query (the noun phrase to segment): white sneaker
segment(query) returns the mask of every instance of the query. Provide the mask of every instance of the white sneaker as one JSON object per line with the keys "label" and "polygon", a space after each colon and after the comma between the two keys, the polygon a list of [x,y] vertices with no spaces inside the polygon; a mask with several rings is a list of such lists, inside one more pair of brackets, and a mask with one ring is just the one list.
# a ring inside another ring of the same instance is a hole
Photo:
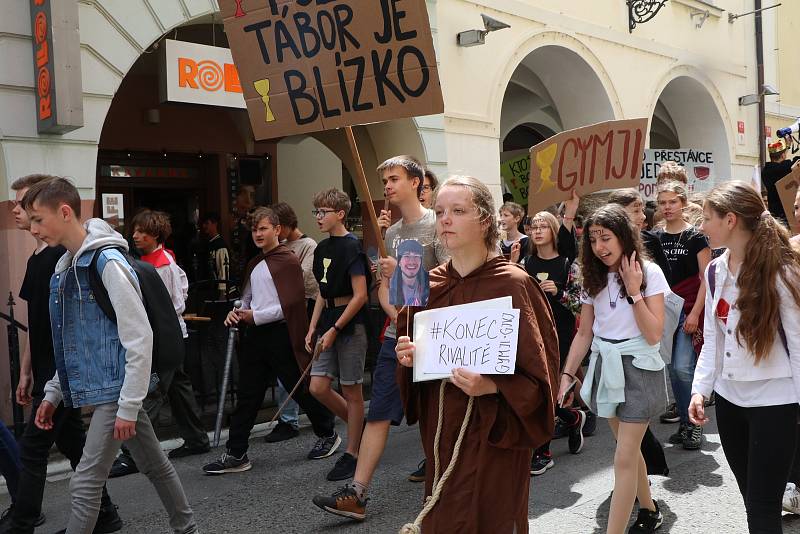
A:
{"label": "white sneaker", "polygon": [[794,514],[800,515],[800,491],[797,490],[795,484],[790,482],[786,486],[782,501],[782,507],[784,511]]}

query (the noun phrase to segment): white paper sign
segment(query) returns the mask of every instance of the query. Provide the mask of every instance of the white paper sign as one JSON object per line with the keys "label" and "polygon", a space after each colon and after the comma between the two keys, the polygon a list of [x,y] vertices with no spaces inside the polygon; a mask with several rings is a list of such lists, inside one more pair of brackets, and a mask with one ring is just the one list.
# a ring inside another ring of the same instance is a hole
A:
{"label": "white paper sign", "polygon": [[102,219],[117,219],[121,222],[124,218],[123,198],[123,194],[102,194],[101,201],[102,199]]}
{"label": "white paper sign", "polygon": [[511,297],[424,311],[416,314],[414,320],[415,348],[414,380],[421,381],[449,377],[452,369],[463,368],[482,374],[514,374],[516,358],[519,324],[519,310],[511,309]]}

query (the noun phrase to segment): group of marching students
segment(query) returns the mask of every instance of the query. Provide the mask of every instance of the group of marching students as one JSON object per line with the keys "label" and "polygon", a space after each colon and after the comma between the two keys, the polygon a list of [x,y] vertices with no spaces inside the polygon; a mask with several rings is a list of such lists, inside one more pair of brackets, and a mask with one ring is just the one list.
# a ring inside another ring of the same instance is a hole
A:
{"label": "group of marching students", "polygon": [[[248,441],[268,386],[277,377],[290,412],[299,405],[307,415],[317,439],[306,457],[317,461],[332,457],[344,442],[335,427],[336,416],[347,423],[344,450],[327,474],[328,481],[349,481],[330,495],[316,495],[311,502],[328,513],[364,521],[370,487],[394,425],[418,423],[425,457],[408,479],[426,482],[422,512],[401,533],[527,533],[530,478],[554,467],[551,441],[566,436],[570,454],[580,453],[599,418],[607,419],[615,438],[614,486],[606,530],[611,534],[654,532],[664,521],[647,476],[668,474],[663,447],[648,428],[654,417],[679,426],[668,442],[687,450],[701,449],[707,408],[712,403],[723,450],[742,494],[750,533],[781,533],[781,509],[800,514],[800,459],[796,458],[800,393],[800,244],[766,208],[760,193],[747,184],[730,180],[690,199],[685,171],[673,162],[661,166],[655,210],[648,207],[636,189],[622,189],[582,199],[575,194],[560,206],[532,214],[510,200],[497,208],[488,187],[475,177],[453,176],[441,182],[412,156],[395,156],[377,167],[388,204],[378,219],[387,253],[374,264],[345,224],[352,200],[337,188],[318,192],[308,205],[326,239],[317,244],[299,229],[295,211],[285,203],[252,209],[248,222],[258,254],[248,263],[242,281],[242,306],[229,312],[224,324],[242,328],[237,399],[224,452],[201,468],[207,476],[249,471]],[[48,453],[54,443],[69,459],[74,470],[67,534],[117,532],[123,524],[104,485],[124,441],[128,456],[156,487],[175,533],[200,532],[172,459],[209,451],[189,381],[182,369],[152,376],[153,337],[126,239],[100,219],[81,220],[81,197],[69,179],[35,174],[15,181],[14,217],[19,229],[29,231],[37,240],[20,294],[29,304],[30,345],[24,356],[17,401],[34,406],[21,441],[0,434],[0,463],[13,503],[0,522],[0,532],[30,533],[44,520],[41,510]],[[413,382],[415,312],[508,297],[520,313],[515,374],[490,376],[456,368],[446,380]],[[169,217],[147,210],[136,215],[131,229],[141,260],[153,266],[165,283],[179,320],[185,308],[187,278],[165,246]],[[373,289],[387,318],[374,366],[369,407],[366,413],[362,387],[368,342],[366,304]],[[161,449],[150,422],[168,398],[186,443],[167,457]],[[110,318],[92,297],[91,270],[96,269],[116,314]],[[297,438],[296,422],[282,418],[266,441]],[[389,285],[398,269],[400,295],[416,294],[407,306],[396,306]],[[80,408],[94,407],[88,431],[84,431]],[[429,288],[419,293],[419,269],[429,271]],[[630,526],[630,515],[637,502],[638,516]]]}

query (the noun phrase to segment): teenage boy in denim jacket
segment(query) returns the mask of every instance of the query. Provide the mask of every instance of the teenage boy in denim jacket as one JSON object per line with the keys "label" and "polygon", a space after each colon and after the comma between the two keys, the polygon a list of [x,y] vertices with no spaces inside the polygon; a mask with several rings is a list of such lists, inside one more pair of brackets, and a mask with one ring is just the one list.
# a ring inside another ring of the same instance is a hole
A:
{"label": "teenage boy in denim jacket", "polygon": [[[40,429],[48,430],[53,427],[53,414],[62,400],[67,407],[93,406],[94,410],[81,460],[70,483],[72,508],[66,534],[91,534],[97,519],[102,488],[122,442],[126,441],[140,469],[156,488],[169,515],[170,528],[176,533],[189,534],[198,532],[192,511],[175,470],[162,451],[142,404],[148,390],[152,360],[153,334],[146,315],[136,274],[121,253],[115,249],[97,250],[109,246],[127,249],[127,242],[104,221],[91,218],[84,226],[80,221],[81,202],[77,189],[66,179],[57,178],[32,185],[21,201],[29,216],[32,234],[52,246],[63,245],[67,251],[58,262],[50,283],[50,312],[57,374],[45,385],[45,396],[36,414],[35,423]],[[94,299],[89,282],[89,272],[94,256],[99,253],[97,267],[117,317],[116,324],[107,317]]]}

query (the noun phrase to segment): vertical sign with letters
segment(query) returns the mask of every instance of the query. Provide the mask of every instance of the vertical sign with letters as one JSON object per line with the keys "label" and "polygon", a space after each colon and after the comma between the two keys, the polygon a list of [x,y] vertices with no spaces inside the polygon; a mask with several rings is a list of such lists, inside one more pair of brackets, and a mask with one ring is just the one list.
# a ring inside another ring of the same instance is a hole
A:
{"label": "vertical sign with letters", "polygon": [[82,90],[77,0],[30,0],[30,5],[33,51],[34,85],[36,101],[37,132],[42,133],[63,134],[83,126]]}

